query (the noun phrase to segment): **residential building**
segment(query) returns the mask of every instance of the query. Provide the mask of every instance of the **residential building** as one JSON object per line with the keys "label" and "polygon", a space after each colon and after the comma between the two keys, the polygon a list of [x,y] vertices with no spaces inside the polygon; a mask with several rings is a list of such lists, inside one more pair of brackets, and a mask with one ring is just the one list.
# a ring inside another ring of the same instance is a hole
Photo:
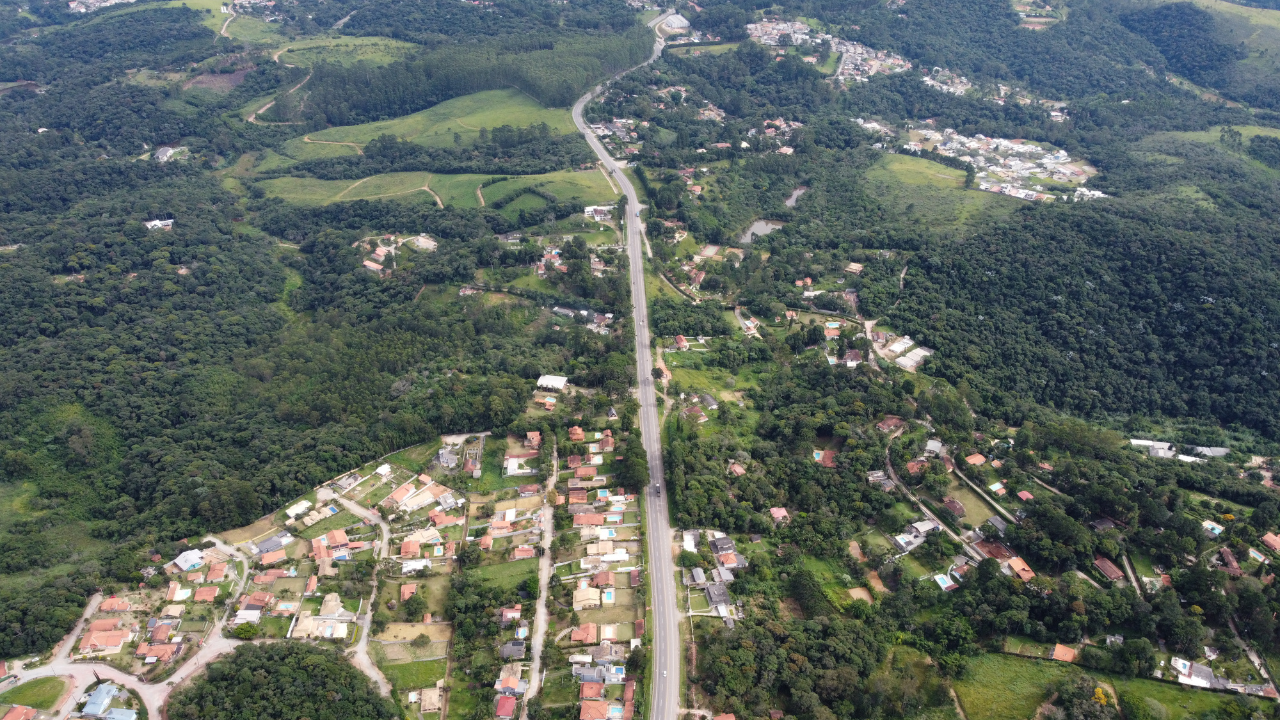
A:
{"label": "residential building", "polygon": [[1099,555],[1095,557],[1094,566],[1109,580],[1113,582],[1117,582],[1124,579],[1124,574],[1112,561]]}
{"label": "residential building", "polygon": [[1019,557],[1013,557],[1008,560],[1008,566],[1012,574],[1019,579],[1025,582],[1035,577],[1035,573],[1031,570],[1024,560]]}
{"label": "residential building", "polygon": [[517,701],[515,697],[507,695],[502,695],[497,698],[495,709],[495,713],[496,717],[506,720],[510,720],[515,714]]}
{"label": "residential building", "polygon": [[500,655],[503,660],[523,660],[526,654],[526,643],[521,640],[511,640],[500,647]]}

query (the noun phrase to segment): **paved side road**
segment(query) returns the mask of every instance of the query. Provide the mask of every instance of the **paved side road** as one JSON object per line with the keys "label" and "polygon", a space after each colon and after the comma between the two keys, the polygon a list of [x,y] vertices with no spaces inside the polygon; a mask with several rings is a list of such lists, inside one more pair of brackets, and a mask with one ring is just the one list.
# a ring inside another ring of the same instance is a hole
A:
{"label": "paved side road", "polygon": [[[643,239],[639,214],[641,206],[635,189],[583,120],[583,108],[604,89],[598,87],[578,100],[573,109],[573,120],[600,159],[606,171],[620,185],[626,198],[625,224],[633,311],[642,439],[649,467],[650,481],[646,494],[650,583],[651,587],[650,601],[655,613],[653,653],[654,657],[650,707],[652,720],[674,720],[679,712],[680,657],[679,616],[677,608],[671,533],[666,497],[660,490],[664,483],[659,418],[656,406],[655,382],[651,372],[652,365],[644,274]],[[659,37],[647,65],[659,56],[664,44]],[[651,28],[666,19],[671,13],[664,13],[650,23]]]}

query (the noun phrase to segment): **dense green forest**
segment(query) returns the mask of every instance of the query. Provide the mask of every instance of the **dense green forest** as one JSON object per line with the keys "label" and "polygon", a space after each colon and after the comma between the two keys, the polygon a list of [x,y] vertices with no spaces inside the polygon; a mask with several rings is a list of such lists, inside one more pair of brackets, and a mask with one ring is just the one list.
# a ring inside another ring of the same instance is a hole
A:
{"label": "dense green forest", "polygon": [[302,718],[343,720],[351,718],[389,720],[401,716],[393,702],[381,697],[365,675],[351,665],[340,652],[304,643],[286,641],[259,645],[251,643],[240,645],[231,657],[210,663],[206,673],[171,698],[166,708],[171,717],[187,720],[232,720],[252,718]]}

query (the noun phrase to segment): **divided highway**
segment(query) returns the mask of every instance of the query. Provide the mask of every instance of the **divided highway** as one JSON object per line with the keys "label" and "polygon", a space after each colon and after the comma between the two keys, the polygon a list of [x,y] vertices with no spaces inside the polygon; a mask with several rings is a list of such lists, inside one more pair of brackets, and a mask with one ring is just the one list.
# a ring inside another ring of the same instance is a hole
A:
{"label": "divided highway", "polygon": [[[600,159],[606,171],[620,186],[627,200],[624,220],[629,264],[640,408],[639,421],[650,474],[650,483],[646,493],[647,532],[651,593],[648,601],[654,609],[653,636],[653,677],[650,696],[650,720],[675,720],[679,712],[680,672],[680,642],[671,534],[666,497],[659,489],[664,485],[659,421],[652,367],[644,272],[645,262],[639,214],[641,207],[635,188],[583,120],[583,108],[604,89],[601,85],[578,100],[572,111],[574,122]],[[664,43],[660,38],[655,41],[654,51],[645,65],[659,57]],[[668,12],[650,22],[651,28],[666,19]]]}

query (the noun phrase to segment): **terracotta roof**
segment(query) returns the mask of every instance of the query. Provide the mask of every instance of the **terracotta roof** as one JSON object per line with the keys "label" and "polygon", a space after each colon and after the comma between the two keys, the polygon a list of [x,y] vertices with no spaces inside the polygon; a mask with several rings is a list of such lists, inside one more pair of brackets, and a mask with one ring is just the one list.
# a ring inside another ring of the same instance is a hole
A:
{"label": "terracotta roof", "polygon": [[411,597],[416,594],[417,587],[416,583],[401,584],[400,591],[400,599],[402,603]]}
{"label": "terracotta roof", "polygon": [[609,703],[604,701],[594,700],[582,701],[579,720],[608,720],[609,716]]}
{"label": "terracotta roof", "polygon": [[570,642],[592,644],[597,643],[597,634],[598,626],[594,623],[583,623],[571,631]]}
{"label": "terracotta roof", "polygon": [[1019,557],[1013,557],[1008,560],[1009,565],[1015,576],[1024,581],[1034,578],[1035,574],[1024,561]]}
{"label": "terracotta roof", "polygon": [[1280,537],[1270,532],[1268,532],[1261,537],[1261,542],[1274,551],[1280,551]]}
{"label": "terracotta roof", "polygon": [[218,594],[218,587],[206,586],[197,589],[194,594],[194,602],[214,602]]}
{"label": "terracotta roof", "polygon": [[1077,651],[1070,647],[1060,644],[1056,644],[1053,651],[1051,658],[1055,660],[1067,662],[1075,662]]}
{"label": "terracotta roof", "polygon": [[499,697],[497,701],[495,713],[498,718],[510,718],[514,716],[516,704],[516,698],[512,696],[508,696],[504,695]]}
{"label": "terracotta roof", "polygon": [[37,710],[33,708],[16,705],[8,710],[1,720],[31,720],[37,715]]}
{"label": "terracotta roof", "polygon": [[101,603],[99,607],[99,611],[104,612],[121,612],[128,611],[131,606],[129,602],[120,598],[109,598]]}
{"label": "terracotta roof", "polygon": [[596,682],[583,682],[580,686],[580,699],[602,699],[604,691],[604,684]]}
{"label": "terracotta roof", "polygon": [[111,618],[107,619],[101,619],[92,621],[89,625],[88,631],[108,631],[118,629],[122,620],[118,618]]}
{"label": "terracotta roof", "polygon": [[966,462],[971,465],[978,466],[984,464],[986,461],[986,457],[979,453],[975,453],[965,458]]}
{"label": "terracotta roof", "polygon": [[1094,563],[1095,567],[1109,580],[1114,582],[1123,579],[1123,572],[1110,560],[1104,557],[1096,556]]}

